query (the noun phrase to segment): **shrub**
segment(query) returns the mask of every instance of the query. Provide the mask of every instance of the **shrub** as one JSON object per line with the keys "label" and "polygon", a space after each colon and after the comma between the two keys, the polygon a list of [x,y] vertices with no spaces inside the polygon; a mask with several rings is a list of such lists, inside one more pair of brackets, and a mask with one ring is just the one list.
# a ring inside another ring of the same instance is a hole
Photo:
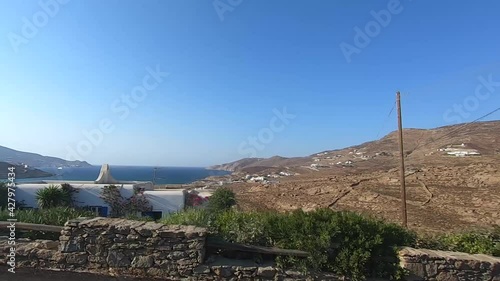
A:
{"label": "shrub", "polygon": [[37,191],[36,196],[37,201],[39,209],[44,209],[58,207],[66,207],[70,206],[70,201],[68,198],[69,194],[61,189],[59,185],[49,185],[48,187],[41,189]]}
{"label": "shrub", "polygon": [[492,230],[484,231],[472,231],[460,233],[445,234],[434,236],[421,236],[417,243],[417,247],[441,250],[463,252],[474,254],[486,254],[496,256],[500,256],[500,226],[495,226]]}
{"label": "shrub", "polygon": [[202,209],[198,209],[190,208],[180,212],[171,214],[165,217],[161,221],[162,223],[172,225],[193,225],[203,227],[209,227],[214,217],[209,211]]}
{"label": "shrub", "polygon": [[[56,207],[56,208],[33,210],[16,210],[15,217],[18,222],[41,224],[54,225],[62,226],[69,220],[81,217],[88,217],[90,218],[95,216],[92,212],[66,207]],[[59,233],[35,231],[30,231],[26,232],[26,237],[33,239],[51,239],[55,240],[59,238]],[[10,218],[8,210],[4,210],[0,212],[0,220],[4,221]]]}
{"label": "shrub", "polygon": [[101,192],[101,198],[109,205],[111,209],[110,212],[110,216],[113,217],[118,217],[124,214],[125,210],[125,201],[123,197],[121,195],[119,188],[115,185],[110,185],[108,186],[104,186]]}
{"label": "shrub", "polygon": [[452,251],[456,251],[470,253],[486,253],[491,254],[492,250],[494,246],[494,242],[485,235],[478,233],[471,232],[469,233],[464,233],[458,234],[446,235],[441,238],[442,244]]}
{"label": "shrub", "polygon": [[123,198],[118,187],[114,185],[110,185],[104,187],[101,193],[101,198],[111,207],[110,216],[113,217],[121,217],[133,215],[138,212],[144,212],[151,211],[152,207],[149,201],[143,195],[142,191],[138,190],[134,190],[134,195],[127,199]]}
{"label": "shrub", "polygon": [[216,189],[216,191],[209,198],[207,209],[213,212],[215,212],[224,211],[229,209],[234,205],[236,204],[236,200],[234,192],[227,188],[223,187]]}
{"label": "shrub", "polygon": [[62,185],[61,183],[62,197],[62,202],[63,200],[65,206],[75,207],[75,194],[78,193],[78,190],[74,188],[69,184],[67,183],[63,183]]}
{"label": "shrub", "polygon": [[126,200],[125,206],[126,210],[125,213],[128,214],[134,214],[140,212],[147,212],[152,210],[152,207],[150,203],[141,192],[137,194],[135,194]]}
{"label": "shrub", "polygon": [[365,217],[349,212],[338,212],[328,209],[321,209],[311,212],[297,211],[290,213],[252,212],[240,212],[232,210],[217,212],[211,212],[207,210],[189,210],[169,216],[161,221],[167,224],[190,224],[208,227],[211,232],[226,241],[265,246],[302,250],[311,253],[310,257],[304,259],[289,257],[279,257],[275,260],[282,267],[296,267],[304,271],[308,269],[329,271],[349,277],[353,280],[361,280],[366,276],[392,278],[397,278],[401,272],[399,266],[396,246],[413,245],[415,241],[415,234],[404,229],[398,225],[385,223],[379,220]]}

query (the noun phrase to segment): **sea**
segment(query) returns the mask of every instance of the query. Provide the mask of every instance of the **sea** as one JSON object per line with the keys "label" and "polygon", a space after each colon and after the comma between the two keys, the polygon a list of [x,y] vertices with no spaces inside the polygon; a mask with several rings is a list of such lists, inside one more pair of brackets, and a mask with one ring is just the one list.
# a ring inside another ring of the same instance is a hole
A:
{"label": "sea", "polygon": [[[150,181],[156,184],[186,184],[212,176],[220,176],[230,174],[230,172],[217,170],[212,170],[200,167],[170,167],[126,166],[110,166],[111,175],[117,180],[126,181]],[[31,182],[45,180],[78,181],[91,181],[96,180],[100,172],[101,166],[93,166],[89,167],[73,167],[51,168],[38,167],[38,169],[54,174],[54,176],[48,177],[38,178],[16,179],[16,182]]]}

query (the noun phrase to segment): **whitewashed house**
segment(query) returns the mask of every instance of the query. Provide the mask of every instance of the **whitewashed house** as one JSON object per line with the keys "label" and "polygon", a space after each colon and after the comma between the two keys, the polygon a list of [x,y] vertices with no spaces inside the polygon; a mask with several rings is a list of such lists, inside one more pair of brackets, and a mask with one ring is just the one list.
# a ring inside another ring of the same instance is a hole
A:
{"label": "whitewashed house", "polygon": [[257,176],[250,178],[249,181],[252,182],[260,182],[265,180],[267,179],[263,176]]}
{"label": "whitewashed house", "polygon": [[153,182],[127,181],[119,181],[114,179],[111,175],[108,164],[102,166],[98,179],[94,181],[44,181],[33,183],[18,183],[16,189],[16,200],[22,203],[25,208],[38,208],[36,197],[38,191],[45,188],[50,185],[58,185],[67,183],[77,190],[74,196],[76,206],[88,208],[93,211],[98,215],[104,217],[108,216],[111,210],[109,205],[105,203],[101,196],[102,189],[106,186],[113,185],[118,187],[123,198],[129,198],[134,195],[135,190],[141,190],[153,208],[153,211],[142,215],[149,215],[158,218],[170,213],[179,211],[183,209],[185,204],[186,191],[182,189],[172,190],[154,190]]}
{"label": "whitewashed house", "polygon": [[444,152],[448,155],[457,156],[457,157],[474,156],[480,156],[481,154],[477,149],[469,148],[467,148],[466,144],[463,143],[459,145],[449,145],[446,147],[438,149],[438,151],[443,152]]}

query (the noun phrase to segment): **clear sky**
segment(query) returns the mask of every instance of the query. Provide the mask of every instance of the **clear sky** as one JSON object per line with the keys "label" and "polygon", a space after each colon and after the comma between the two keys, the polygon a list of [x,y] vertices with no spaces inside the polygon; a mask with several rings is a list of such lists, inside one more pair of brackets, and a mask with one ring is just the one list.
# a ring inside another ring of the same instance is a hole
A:
{"label": "clear sky", "polygon": [[[214,2],[193,0],[162,1],[86,0],[42,0],[38,1],[3,1],[0,11],[0,101],[1,146],[64,158],[77,158],[96,164],[187,166],[207,166],[250,156],[303,156],[324,150],[344,147],[372,140],[396,129],[395,113],[384,123],[395,99],[395,91],[401,90],[405,127],[429,128],[474,120],[500,106],[500,39],[498,35],[500,2],[494,0],[474,1],[387,0],[361,1],[218,0]],[[499,112],[488,119],[499,119]]]}

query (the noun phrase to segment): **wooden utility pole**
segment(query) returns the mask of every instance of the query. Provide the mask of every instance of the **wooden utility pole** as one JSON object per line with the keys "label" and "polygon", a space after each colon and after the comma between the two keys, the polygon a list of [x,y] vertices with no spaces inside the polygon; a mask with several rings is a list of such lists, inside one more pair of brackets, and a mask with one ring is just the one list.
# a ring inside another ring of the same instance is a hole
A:
{"label": "wooden utility pole", "polygon": [[406,198],[405,175],[404,155],[403,140],[403,133],[402,118],[401,111],[400,92],[398,91],[396,95],[397,104],[398,120],[399,141],[401,162],[400,165],[400,172],[401,192],[401,196],[402,204],[401,208],[402,214],[402,222],[404,227],[407,228],[407,219]]}

